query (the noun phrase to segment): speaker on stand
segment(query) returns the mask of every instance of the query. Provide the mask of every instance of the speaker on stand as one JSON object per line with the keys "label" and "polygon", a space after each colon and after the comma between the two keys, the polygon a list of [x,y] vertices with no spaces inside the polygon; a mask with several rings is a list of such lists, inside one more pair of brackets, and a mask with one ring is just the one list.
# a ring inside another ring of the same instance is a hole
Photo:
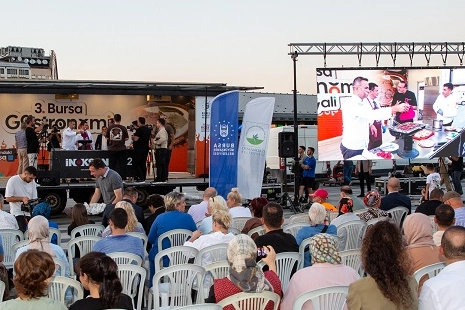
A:
{"label": "speaker on stand", "polygon": [[293,158],[296,156],[295,151],[295,136],[294,132],[282,132],[278,133],[278,153],[279,157],[288,158]]}

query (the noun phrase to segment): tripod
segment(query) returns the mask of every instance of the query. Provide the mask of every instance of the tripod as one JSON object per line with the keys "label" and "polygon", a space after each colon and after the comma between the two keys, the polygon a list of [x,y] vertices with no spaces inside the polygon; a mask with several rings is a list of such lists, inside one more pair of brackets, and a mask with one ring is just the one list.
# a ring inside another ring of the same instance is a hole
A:
{"label": "tripod", "polygon": [[303,206],[297,198],[297,200],[286,192],[284,192],[278,201],[283,207],[287,207],[287,206],[292,210],[294,214],[298,213],[302,213],[305,211]]}

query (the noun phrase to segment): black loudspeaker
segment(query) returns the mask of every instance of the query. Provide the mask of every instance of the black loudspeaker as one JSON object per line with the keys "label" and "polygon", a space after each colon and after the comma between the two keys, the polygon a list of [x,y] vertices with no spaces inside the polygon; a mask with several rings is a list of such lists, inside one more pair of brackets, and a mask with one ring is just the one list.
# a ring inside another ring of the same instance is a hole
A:
{"label": "black loudspeaker", "polygon": [[60,172],[58,171],[42,171],[38,170],[37,173],[36,179],[37,183],[41,185],[42,186],[56,186],[60,184]]}
{"label": "black loudspeaker", "polygon": [[294,132],[279,132],[278,135],[278,141],[279,157],[290,158],[292,158],[296,156],[295,151],[295,137]]}

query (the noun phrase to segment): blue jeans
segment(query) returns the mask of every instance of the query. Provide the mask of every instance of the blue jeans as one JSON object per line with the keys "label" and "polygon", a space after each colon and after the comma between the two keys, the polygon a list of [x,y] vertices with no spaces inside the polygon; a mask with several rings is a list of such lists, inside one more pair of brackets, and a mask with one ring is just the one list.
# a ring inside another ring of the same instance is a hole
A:
{"label": "blue jeans", "polygon": [[349,166],[344,165],[343,170],[344,180],[344,184],[349,185],[351,181],[352,174],[354,169],[354,167],[353,165],[349,165]]}
{"label": "blue jeans", "polygon": [[346,160],[350,158],[355,156],[360,155],[363,153],[363,149],[359,150],[353,150],[349,149],[342,145],[342,142],[340,145],[340,149],[343,156],[343,159]]}
{"label": "blue jeans", "polygon": [[460,194],[461,196],[463,193],[463,192],[461,184],[461,176],[462,172],[460,171],[452,171],[452,181],[456,192]]}

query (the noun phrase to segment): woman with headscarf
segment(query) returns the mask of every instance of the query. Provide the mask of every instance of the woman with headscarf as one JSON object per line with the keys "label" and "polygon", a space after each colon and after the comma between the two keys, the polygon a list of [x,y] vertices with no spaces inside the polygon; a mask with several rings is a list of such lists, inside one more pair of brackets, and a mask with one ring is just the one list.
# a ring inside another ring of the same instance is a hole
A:
{"label": "woman with headscarf", "polygon": [[[230,267],[229,274],[226,278],[214,280],[214,283],[210,290],[210,293],[206,301],[208,303],[216,303],[228,297],[241,292],[258,293],[265,291],[270,291],[282,296],[282,292],[281,283],[276,273],[276,266],[275,262],[276,254],[271,245],[264,248],[267,256],[262,259],[264,263],[268,265],[269,271],[263,272],[261,268],[256,265],[257,248],[253,240],[247,235],[241,234],[238,235],[228,243],[227,255]],[[273,309],[273,303],[269,302],[264,309],[269,310]],[[223,308],[227,310],[233,309],[231,305]]]}
{"label": "woman with headscarf", "polygon": [[[34,217],[38,215],[40,215],[44,217],[48,220],[49,226],[49,228],[54,228],[59,229],[59,227],[57,223],[53,221],[50,220],[51,208],[51,206],[46,202],[41,202],[34,207],[32,211],[32,217]],[[51,241],[52,243],[57,245],[58,243],[58,239],[56,235],[53,235]]]}
{"label": "woman with headscarf", "polygon": [[[250,208],[253,215],[253,217],[246,222],[242,231],[243,234],[246,234],[251,230],[258,227],[263,226],[263,224],[261,221],[263,208],[268,202],[269,201],[265,198],[261,197],[257,197],[252,200],[250,204]],[[257,234],[253,234],[251,239],[255,239],[259,235]]]}
{"label": "woman with headscarf", "polygon": [[[432,226],[429,217],[422,213],[414,213],[407,216],[403,224],[404,238],[407,245],[406,250],[411,260],[409,274],[413,275],[419,269],[429,265],[443,261],[445,259],[440,256],[438,247],[434,244]],[[420,279],[418,290],[420,293],[423,282],[427,280],[428,276],[426,275]]]}
{"label": "woman with headscarf", "polygon": [[378,192],[379,191],[374,190],[372,191],[367,192],[363,200],[365,204],[368,208],[368,210],[362,213],[357,214],[360,219],[365,221],[367,222],[372,219],[385,217],[389,217],[389,215],[386,211],[379,209],[381,202],[381,198]]}
{"label": "woman with headscarf", "polygon": [[[319,233],[311,238],[309,249],[311,254],[312,265],[296,272],[292,277],[282,300],[281,309],[292,309],[293,303],[296,298],[303,293],[320,288],[331,286],[343,285],[347,286],[360,278],[357,272],[352,268],[341,264],[341,259],[337,247],[337,242],[328,234]],[[302,310],[313,310],[313,304],[307,301],[303,306]]]}
{"label": "woman with headscarf", "polygon": [[[19,248],[16,252],[15,261],[20,255],[20,254],[30,249],[35,249],[50,254],[52,258],[56,258],[62,261],[65,265],[65,275],[69,277],[70,273],[68,260],[63,250],[60,246],[53,244],[49,242],[49,226],[47,219],[41,215],[37,215],[30,220],[28,224],[28,229],[29,245]],[[58,268],[55,274],[60,276]]]}

